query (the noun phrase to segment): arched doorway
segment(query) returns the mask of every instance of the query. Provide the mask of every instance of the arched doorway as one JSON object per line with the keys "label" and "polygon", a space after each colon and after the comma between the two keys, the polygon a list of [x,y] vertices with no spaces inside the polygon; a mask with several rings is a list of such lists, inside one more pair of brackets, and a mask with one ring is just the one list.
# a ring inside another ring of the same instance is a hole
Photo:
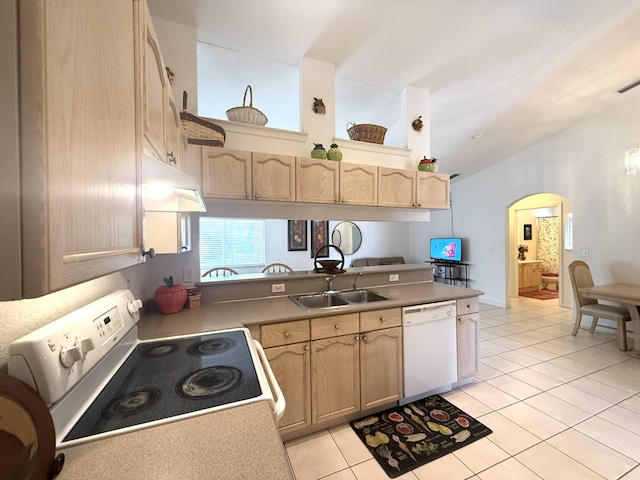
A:
{"label": "arched doorway", "polygon": [[[534,246],[533,251],[526,254],[529,260],[538,260],[540,256],[545,259],[546,269],[557,268],[558,305],[571,308],[571,290],[569,280],[565,274],[570,257],[566,252],[572,249],[572,224],[571,220],[572,212],[571,202],[567,198],[551,193],[544,193],[527,196],[520,199],[507,207],[508,222],[507,234],[506,270],[505,295],[507,307],[511,305],[511,299],[518,297],[519,292],[518,261],[518,245],[525,243]],[[523,242],[524,230],[533,227],[535,236],[537,232],[537,227],[542,225],[542,218],[552,220],[548,225],[557,225],[557,247],[555,252],[541,252],[546,249],[535,246],[530,242]]]}

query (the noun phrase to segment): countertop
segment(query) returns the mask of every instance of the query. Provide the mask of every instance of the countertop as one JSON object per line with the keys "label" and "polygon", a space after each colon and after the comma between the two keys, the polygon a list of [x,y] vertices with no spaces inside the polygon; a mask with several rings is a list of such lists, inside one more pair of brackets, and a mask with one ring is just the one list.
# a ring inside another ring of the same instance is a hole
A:
{"label": "countertop", "polygon": [[287,295],[207,304],[194,309],[186,309],[179,313],[170,315],[163,315],[156,311],[145,312],[138,324],[138,335],[140,339],[149,339],[211,331],[229,328],[246,327],[282,321],[320,317],[370,310],[374,310],[478,296],[485,292],[436,282],[419,282],[417,283],[372,287],[370,289],[392,298],[392,300],[375,302],[364,304],[325,308],[306,311],[293,302]]}
{"label": "countertop", "polygon": [[75,479],[120,479],[147,478],[156,480],[195,479],[212,479],[241,480],[252,479],[295,480],[283,444],[277,431],[267,402],[259,402],[246,405],[109,438],[61,450],[66,455],[65,464],[58,478],[62,480]]}

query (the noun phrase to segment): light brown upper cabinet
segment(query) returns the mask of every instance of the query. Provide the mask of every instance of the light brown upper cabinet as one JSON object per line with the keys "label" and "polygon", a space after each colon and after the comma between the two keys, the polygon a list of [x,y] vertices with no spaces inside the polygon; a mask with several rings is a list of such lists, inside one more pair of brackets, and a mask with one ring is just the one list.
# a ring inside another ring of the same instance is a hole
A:
{"label": "light brown upper cabinet", "polygon": [[143,34],[141,49],[142,59],[141,57],[143,85],[143,106],[144,136],[151,148],[161,160],[167,161],[165,146],[165,125],[171,113],[164,110],[168,110],[168,80],[157,37],[146,2],[141,2],[141,30]]}
{"label": "light brown upper cabinet", "polygon": [[339,163],[332,161],[303,158],[296,158],[296,201],[300,202],[319,203],[339,203]]}
{"label": "light brown upper cabinet", "polygon": [[98,277],[141,262],[141,206],[139,198],[136,104],[135,5],[129,0],[118,0],[111,2],[61,2],[53,1],[19,2],[21,117],[21,166],[22,170],[21,199],[23,297],[35,297]]}
{"label": "light brown upper cabinet", "polygon": [[254,152],[252,155],[252,169],[253,199],[258,200],[285,201],[295,201],[295,157],[291,156],[259,153]]}
{"label": "light brown upper cabinet", "polygon": [[378,195],[377,181],[378,175],[378,167],[369,165],[355,164],[340,162],[340,203],[351,205],[377,205]]}
{"label": "light brown upper cabinet", "polygon": [[251,152],[231,150],[219,147],[202,147],[202,182],[203,196],[213,198],[246,199],[252,199],[252,167]]}
{"label": "light brown upper cabinet", "polygon": [[415,171],[383,167],[378,167],[378,206],[403,207],[410,208],[415,206],[415,194],[416,188],[415,183],[416,173]]}
{"label": "light brown upper cabinet", "polygon": [[448,209],[450,206],[450,179],[448,174],[416,171],[416,208]]}

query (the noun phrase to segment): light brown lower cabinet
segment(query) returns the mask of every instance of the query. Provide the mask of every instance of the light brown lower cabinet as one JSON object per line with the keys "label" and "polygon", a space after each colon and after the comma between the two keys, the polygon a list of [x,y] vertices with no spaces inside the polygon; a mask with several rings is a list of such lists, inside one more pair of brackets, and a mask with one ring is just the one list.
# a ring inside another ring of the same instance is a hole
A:
{"label": "light brown lower cabinet", "polygon": [[286,402],[286,407],[284,415],[278,423],[279,429],[283,433],[311,425],[311,366],[310,342],[305,342],[270,348],[265,349],[265,354],[281,388]]}
{"label": "light brown lower cabinet", "polygon": [[359,358],[359,334],[353,334],[311,341],[311,382],[312,404],[312,423],[317,423],[359,411],[360,407]]}
{"label": "light brown lower cabinet", "polygon": [[361,410],[364,410],[386,404],[400,399],[403,394],[403,369],[402,346],[402,326],[363,333],[360,337],[360,370]]}
{"label": "light brown lower cabinet", "polygon": [[286,399],[285,414],[278,424],[280,432],[284,433],[331,420],[380,405],[384,405],[403,397],[401,308],[388,309],[269,324],[261,326],[261,340],[273,371]]}
{"label": "light brown lower cabinet", "polygon": [[456,300],[457,319],[456,324],[458,381],[464,380],[472,377],[478,373],[479,363],[478,347],[479,339],[479,301],[478,296]]}

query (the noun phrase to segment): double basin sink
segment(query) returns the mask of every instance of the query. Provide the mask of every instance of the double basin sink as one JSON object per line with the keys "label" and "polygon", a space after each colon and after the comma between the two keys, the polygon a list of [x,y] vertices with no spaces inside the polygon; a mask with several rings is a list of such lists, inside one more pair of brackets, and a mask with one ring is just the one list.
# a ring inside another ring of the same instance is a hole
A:
{"label": "double basin sink", "polygon": [[311,310],[325,308],[336,307],[354,304],[359,304],[370,303],[380,301],[391,300],[392,298],[380,294],[372,290],[364,289],[358,290],[349,290],[333,292],[333,291],[307,295],[296,295],[288,297],[304,310]]}

